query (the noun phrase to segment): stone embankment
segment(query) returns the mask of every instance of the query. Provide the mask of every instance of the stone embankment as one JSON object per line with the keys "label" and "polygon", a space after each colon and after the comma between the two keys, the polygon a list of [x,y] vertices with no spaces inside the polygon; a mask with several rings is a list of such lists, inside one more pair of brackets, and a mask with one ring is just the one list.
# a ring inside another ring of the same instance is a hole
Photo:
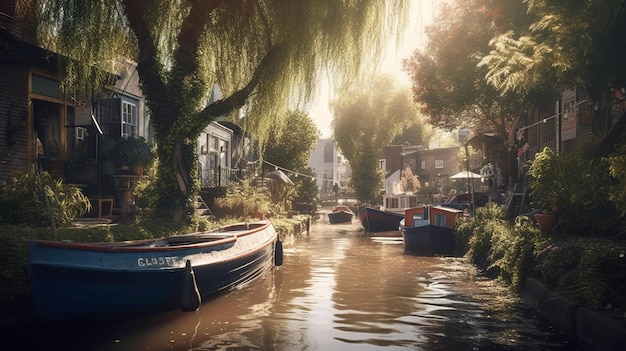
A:
{"label": "stone embankment", "polygon": [[613,351],[624,350],[626,343],[626,319],[624,315],[620,315],[607,311],[596,310],[576,304],[556,294],[553,290],[537,279],[528,277],[521,296],[555,326],[582,346],[591,351]]}

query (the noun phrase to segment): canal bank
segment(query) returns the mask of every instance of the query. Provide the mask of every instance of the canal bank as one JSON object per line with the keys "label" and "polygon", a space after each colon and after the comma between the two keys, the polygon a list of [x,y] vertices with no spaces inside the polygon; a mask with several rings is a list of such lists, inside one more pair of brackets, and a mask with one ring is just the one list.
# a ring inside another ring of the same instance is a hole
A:
{"label": "canal bank", "polygon": [[554,290],[535,278],[527,277],[525,281],[525,287],[521,294],[525,301],[539,312],[555,326],[582,346],[591,351],[612,351],[623,350],[626,343],[626,317],[615,312],[596,310],[577,304],[556,294]]}
{"label": "canal bank", "polygon": [[[623,324],[623,316],[615,316],[603,311],[597,311],[575,304],[560,297],[538,279],[526,278],[525,288],[521,294],[527,305],[538,311],[556,328],[560,330],[579,345],[590,351],[623,349],[626,339],[626,330]],[[320,238],[319,230],[299,242],[296,237],[308,231],[310,226],[317,223],[291,219],[288,223],[277,224],[282,237],[286,244],[299,245],[289,253],[297,266],[303,265],[302,250],[310,250],[309,254],[315,259],[316,264],[311,264],[311,271],[320,271],[319,255],[325,255],[329,249],[325,246],[321,247],[316,246],[308,247],[310,242],[324,243],[329,242],[348,242],[349,234],[358,227],[357,220],[347,226],[324,226],[337,230],[340,234],[326,238]],[[2,318],[1,325],[6,333],[6,321],[13,326],[10,330],[16,332],[21,329],[16,323],[26,327],[33,324],[33,316],[29,301],[22,301],[21,306],[2,306]],[[406,265],[403,269],[415,269],[416,264],[394,251],[389,257],[389,263],[381,265],[376,264],[371,267],[387,267],[391,264],[397,264],[397,260],[407,260]],[[355,258],[355,262],[367,263],[375,252],[389,251],[394,246],[388,244],[382,245],[369,245],[364,248],[376,247],[371,253]],[[428,278],[420,288],[431,289],[444,286],[448,279],[439,282]],[[425,296],[437,296],[442,292],[436,289],[418,297],[418,301],[424,301]],[[415,296],[415,288],[407,289],[405,299],[410,300]],[[347,279],[358,273],[360,268],[341,276]],[[364,282],[358,279],[345,287],[360,286]],[[397,299],[399,289],[393,288],[394,294],[389,295],[389,300]],[[332,258],[333,268],[340,258]],[[407,317],[415,318],[413,308]],[[355,236],[364,238],[370,236],[366,233]],[[451,292],[454,297],[458,290],[452,287]],[[283,270],[279,270],[276,279],[284,274]],[[323,217],[318,221],[325,224],[328,220]],[[368,294],[358,294],[358,296],[371,295],[371,290],[366,290]],[[427,306],[437,306],[438,302],[425,304]],[[344,269],[352,267],[351,263],[345,265]],[[389,271],[380,277],[388,277]],[[284,294],[292,290],[284,288]],[[341,255],[350,258],[355,255]],[[476,331],[476,337],[481,334]]]}

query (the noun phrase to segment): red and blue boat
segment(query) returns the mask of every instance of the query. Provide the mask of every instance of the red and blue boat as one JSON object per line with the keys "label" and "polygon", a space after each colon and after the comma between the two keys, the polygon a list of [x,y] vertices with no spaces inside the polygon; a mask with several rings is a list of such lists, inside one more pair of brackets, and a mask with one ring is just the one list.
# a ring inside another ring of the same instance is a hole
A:
{"label": "red and blue boat", "polygon": [[370,232],[395,231],[399,230],[400,221],[404,218],[403,214],[377,209],[369,206],[365,206],[358,211],[358,216],[365,231]]}
{"label": "red and blue boat", "polygon": [[405,252],[426,255],[453,255],[455,251],[455,245],[454,226],[458,218],[463,215],[464,211],[462,210],[440,206],[419,206],[421,207],[410,208],[405,211],[405,215],[400,224],[400,228],[405,248]]}
{"label": "red and blue boat", "polygon": [[83,243],[67,241],[29,241],[28,268],[35,310],[43,320],[105,319],[139,315],[178,309],[191,311],[199,308],[201,301],[219,293],[243,286],[271,270],[273,266],[282,264],[282,244],[274,227],[269,220],[249,223],[238,223],[210,231],[158,239],[109,243]]}

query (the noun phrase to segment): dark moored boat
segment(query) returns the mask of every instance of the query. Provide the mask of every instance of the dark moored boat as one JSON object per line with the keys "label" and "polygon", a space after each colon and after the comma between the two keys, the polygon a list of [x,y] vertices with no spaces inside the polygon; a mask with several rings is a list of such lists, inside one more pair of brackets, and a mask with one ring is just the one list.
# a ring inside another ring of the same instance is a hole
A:
{"label": "dark moored boat", "polygon": [[422,206],[405,210],[405,218],[400,222],[400,229],[405,247],[406,252],[429,255],[450,255],[454,254],[455,247],[454,226],[456,219],[463,214],[462,210],[438,206]]}
{"label": "dark moored boat", "polygon": [[330,224],[349,223],[353,220],[354,214],[348,207],[344,206],[337,206],[333,208],[332,212],[328,213],[328,217]]}
{"label": "dark moored boat", "polygon": [[113,318],[159,312],[176,309],[193,310],[198,308],[202,299],[223,291],[246,284],[270,270],[273,264],[282,265],[282,245],[272,224],[268,220],[250,223],[240,223],[209,231],[158,239],[110,243],[82,243],[63,241],[29,241],[28,246],[29,252],[28,267],[35,310],[45,320],[60,320]]}
{"label": "dark moored boat", "polygon": [[381,210],[367,206],[360,209],[358,213],[358,216],[364,229],[369,232],[394,231],[398,231],[400,221],[405,217],[401,214]]}

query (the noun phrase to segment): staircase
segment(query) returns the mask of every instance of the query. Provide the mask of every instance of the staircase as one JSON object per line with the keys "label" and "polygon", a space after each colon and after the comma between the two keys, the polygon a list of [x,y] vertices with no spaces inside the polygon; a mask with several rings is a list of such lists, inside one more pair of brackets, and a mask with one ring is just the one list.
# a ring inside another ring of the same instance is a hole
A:
{"label": "staircase", "polygon": [[515,184],[513,189],[504,206],[504,208],[508,213],[516,215],[522,214],[524,210],[524,206],[528,201],[528,192],[529,190],[528,185],[527,176],[524,176],[522,184],[518,183]]}
{"label": "staircase", "polygon": [[202,217],[208,219],[214,219],[215,217],[212,212],[203,199],[202,196],[198,195],[196,199],[195,208],[195,212],[197,216]]}

